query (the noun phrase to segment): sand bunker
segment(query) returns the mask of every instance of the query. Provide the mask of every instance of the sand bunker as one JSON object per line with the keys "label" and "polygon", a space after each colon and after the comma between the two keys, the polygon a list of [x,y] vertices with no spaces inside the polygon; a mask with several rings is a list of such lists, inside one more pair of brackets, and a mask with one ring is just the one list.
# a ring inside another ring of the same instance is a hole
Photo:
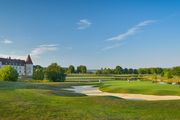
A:
{"label": "sand bunker", "polygon": [[180,100],[180,96],[166,96],[150,95],[136,94],[120,93],[112,93],[104,92],[100,91],[97,87],[94,87],[90,85],[85,85],[87,86],[72,86],[72,88],[68,89],[65,90],[70,90],[76,92],[76,93],[80,93],[90,96],[113,96],[122,98],[130,100],[152,100],[150,101],[155,100]]}

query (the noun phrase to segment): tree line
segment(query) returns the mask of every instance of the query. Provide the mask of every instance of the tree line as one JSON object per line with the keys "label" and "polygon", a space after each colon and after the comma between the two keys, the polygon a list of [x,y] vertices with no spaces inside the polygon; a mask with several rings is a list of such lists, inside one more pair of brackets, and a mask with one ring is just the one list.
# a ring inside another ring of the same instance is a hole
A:
{"label": "tree line", "polygon": [[47,67],[42,67],[39,65],[34,66],[33,69],[33,79],[36,80],[42,80],[46,79],[50,81],[57,82],[61,82],[65,81],[66,74],[65,74],[64,70],[61,66],[56,63],[53,63],[51,64]]}
{"label": "tree line", "polygon": [[[33,79],[36,80],[42,80],[47,79],[47,80],[56,82],[60,81],[65,81],[66,75],[67,74],[79,73],[83,73],[83,74],[87,73],[87,67],[83,65],[77,66],[76,68],[72,65],[66,68],[62,67],[56,63],[52,63],[47,67],[43,67],[39,65],[34,66],[33,69]],[[121,66],[117,66],[114,68],[101,68],[101,69],[96,71],[97,76],[99,74],[146,74],[161,75],[162,77],[173,78],[173,76],[177,76],[180,77],[180,66],[175,67],[171,68],[158,68],[160,67],[154,68],[141,68],[137,69],[129,68],[122,68]],[[11,81],[17,81],[18,77],[19,76],[17,71],[11,66],[6,66],[2,68],[0,68],[0,80]]]}
{"label": "tree line", "polygon": [[[152,74],[161,75],[162,77],[164,76],[170,78],[172,77],[170,76],[180,76],[180,66],[171,68],[162,68],[158,67],[154,68],[141,68],[137,69],[129,68],[122,68],[121,66],[117,66],[114,68],[101,68],[101,69],[96,71],[97,76],[99,74]],[[68,66],[70,67],[65,68],[61,68],[61,72],[65,73],[63,74],[83,73],[83,74],[87,73],[87,67],[83,65],[77,66],[77,68],[76,68],[72,65]],[[47,68],[49,67],[45,68],[44,68],[40,66],[34,66],[34,76],[37,80],[38,78],[39,80],[38,75],[41,79],[44,75],[42,74],[45,74],[48,69]]]}
{"label": "tree line", "polygon": [[127,68],[122,68],[121,66],[117,66],[113,69],[109,68],[101,68],[101,69],[96,71],[96,74],[149,74],[162,75],[160,76],[165,77],[172,78],[174,76],[179,76],[180,78],[180,66],[175,67],[171,68],[158,68],[160,67],[152,68],[141,68],[137,69]]}
{"label": "tree line", "polygon": [[49,79],[47,80],[54,81],[65,81],[66,74],[79,73],[87,73],[87,69],[86,66],[83,65],[77,66],[76,70],[75,67],[72,65],[71,64],[68,68],[64,68],[60,66],[56,63],[53,63],[47,67],[43,67],[39,65],[34,66],[33,69],[33,79],[38,80]]}
{"label": "tree line", "polygon": [[124,70],[121,66],[117,66],[113,69],[109,68],[101,68],[101,69],[96,71],[96,74],[138,74],[138,70],[136,69],[129,68],[128,70],[128,68],[124,68]]}
{"label": "tree line", "polygon": [[87,73],[87,67],[84,65],[80,65],[76,67],[78,68],[76,68],[72,65],[68,66],[70,67],[64,68],[64,72],[67,74],[78,73]]}
{"label": "tree line", "polygon": [[180,77],[180,66],[176,66],[178,67],[168,68],[141,68],[137,71],[139,71],[139,74],[152,74],[161,75],[162,77],[173,78],[171,77],[176,76]]}
{"label": "tree line", "polygon": [[[47,67],[45,68],[38,65],[33,67],[33,74],[32,78],[36,80],[42,80],[46,79],[50,81],[57,82],[61,82],[65,81],[66,74],[65,73],[63,68],[56,63],[53,63],[51,64]],[[7,66],[2,67],[4,68],[0,68],[0,80],[7,81],[17,81],[19,76],[18,72],[11,66],[9,65]]]}
{"label": "tree line", "polygon": [[[75,73],[87,73],[87,69],[86,66],[82,65],[78,66],[76,70],[75,67],[71,65],[67,68],[64,68],[57,64],[58,63],[53,63],[51,64],[47,67],[43,67],[39,65],[35,65],[33,68],[33,74],[32,78],[35,80],[42,80],[46,79],[50,81],[57,82],[61,82],[65,81],[66,74]],[[17,71],[11,66],[4,66],[4,67],[0,69],[0,80],[7,81],[17,81],[19,76]]]}

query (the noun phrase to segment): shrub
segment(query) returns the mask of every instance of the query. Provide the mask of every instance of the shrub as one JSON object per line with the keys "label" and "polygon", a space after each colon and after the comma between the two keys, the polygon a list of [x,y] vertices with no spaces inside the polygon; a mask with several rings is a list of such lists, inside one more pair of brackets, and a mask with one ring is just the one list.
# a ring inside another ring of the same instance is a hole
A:
{"label": "shrub", "polygon": [[18,72],[11,66],[6,66],[0,69],[0,80],[9,81],[17,81],[18,79]]}
{"label": "shrub", "polygon": [[44,73],[43,68],[37,67],[38,68],[34,68],[33,71],[33,79],[36,80],[43,80],[44,78]]}

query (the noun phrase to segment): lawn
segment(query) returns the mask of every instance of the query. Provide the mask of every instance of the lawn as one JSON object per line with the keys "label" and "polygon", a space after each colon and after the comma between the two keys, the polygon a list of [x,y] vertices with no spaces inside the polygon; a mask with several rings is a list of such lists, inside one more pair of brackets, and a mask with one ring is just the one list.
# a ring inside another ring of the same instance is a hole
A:
{"label": "lawn", "polygon": [[96,74],[67,74],[66,81],[76,82],[77,81],[97,81],[101,80],[105,81],[120,80],[125,80],[134,78],[138,79],[142,79],[141,78],[137,76],[139,75],[133,74],[118,74],[120,75],[114,74],[98,74],[100,75]]}
{"label": "lawn", "polygon": [[100,90],[107,92],[118,93],[127,93],[142,94],[159,95],[180,95],[180,87],[179,85],[163,84],[153,83],[150,81],[130,81],[132,82],[124,81],[104,81],[106,82],[102,82],[104,83],[100,85]]}
{"label": "lawn", "polygon": [[[176,120],[180,119],[180,110],[179,112],[180,104],[180,100],[168,101],[139,101],[131,100],[133,101],[121,99],[114,97],[90,97],[64,90],[62,88],[68,88],[74,85],[81,85],[87,83],[74,83],[70,82],[58,83],[39,83],[17,82],[4,82],[0,81],[0,120],[163,120]],[[93,84],[92,82],[87,84]]]}

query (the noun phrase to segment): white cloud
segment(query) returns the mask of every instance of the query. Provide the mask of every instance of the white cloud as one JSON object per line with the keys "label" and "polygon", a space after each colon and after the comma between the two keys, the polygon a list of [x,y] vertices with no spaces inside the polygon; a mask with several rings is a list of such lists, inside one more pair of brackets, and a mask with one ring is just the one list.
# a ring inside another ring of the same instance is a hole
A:
{"label": "white cloud", "polygon": [[8,54],[6,54],[0,53],[0,57],[4,58],[8,58],[11,57],[13,59],[19,59],[26,60],[28,54],[30,54],[34,61],[35,61],[40,58],[42,54],[46,54],[46,53],[55,51],[59,48],[57,46],[59,45],[55,44],[47,44],[49,45],[43,44],[45,45],[40,45],[37,47],[32,49],[31,52],[24,55],[20,55],[13,52],[11,52]]}
{"label": "white cloud", "polygon": [[78,29],[81,30],[85,29],[91,26],[92,23],[88,20],[86,19],[82,19],[77,23],[78,25]]}
{"label": "white cloud", "polygon": [[11,54],[7,55],[8,54],[1,54],[0,52],[0,57],[5,58],[7,58],[11,57],[13,59],[20,59],[25,60],[27,56],[26,54],[26,56],[20,55]]}
{"label": "white cloud", "polygon": [[116,43],[116,44],[109,46],[104,47],[102,50],[103,51],[111,50],[112,49],[117,48],[123,45],[123,44]]}
{"label": "white cloud", "polygon": [[8,44],[12,44],[14,42],[8,39],[5,39],[1,41],[1,43]]}
{"label": "white cloud", "polygon": [[[13,52],[11,52],[8,54],[6,54],[0,53],[0,57],[6,58],[10,57],[16,59],[21,59],[25,60],[28,54],[30,54],[34,60],[36,60],[40,58],[41,56],[42,55],[47,53],[52,52],[57,50],[59,45],[55,44],[42,44],[44,45],[40,45],[34,48],[28,53],[24,55],[20,55]],[[67,47],[66,49],[72,49],[71,47]]]}
{"label": "white cloud", "polygon": [[130,36],[135,35],[138,31],[144,27],[156,22],[155,20],[147,20],[142,22],[141,22],[133,27],[129,29],[128,30],[127,32],[120,34],[114,37],[112,37],[106,40],[107,41],[121,41],[129,37]]}
{"label": "white cloud", "polygon": [[38,58],[36,57],[41,57],[39,56],[48,52],[55,51],[59,48],[56,47],[59,45],[53,44],[48,44],[50,45],[43,44],[45,45],[40,45],[37,47],[32,49],[31,54],[31,56]]}

